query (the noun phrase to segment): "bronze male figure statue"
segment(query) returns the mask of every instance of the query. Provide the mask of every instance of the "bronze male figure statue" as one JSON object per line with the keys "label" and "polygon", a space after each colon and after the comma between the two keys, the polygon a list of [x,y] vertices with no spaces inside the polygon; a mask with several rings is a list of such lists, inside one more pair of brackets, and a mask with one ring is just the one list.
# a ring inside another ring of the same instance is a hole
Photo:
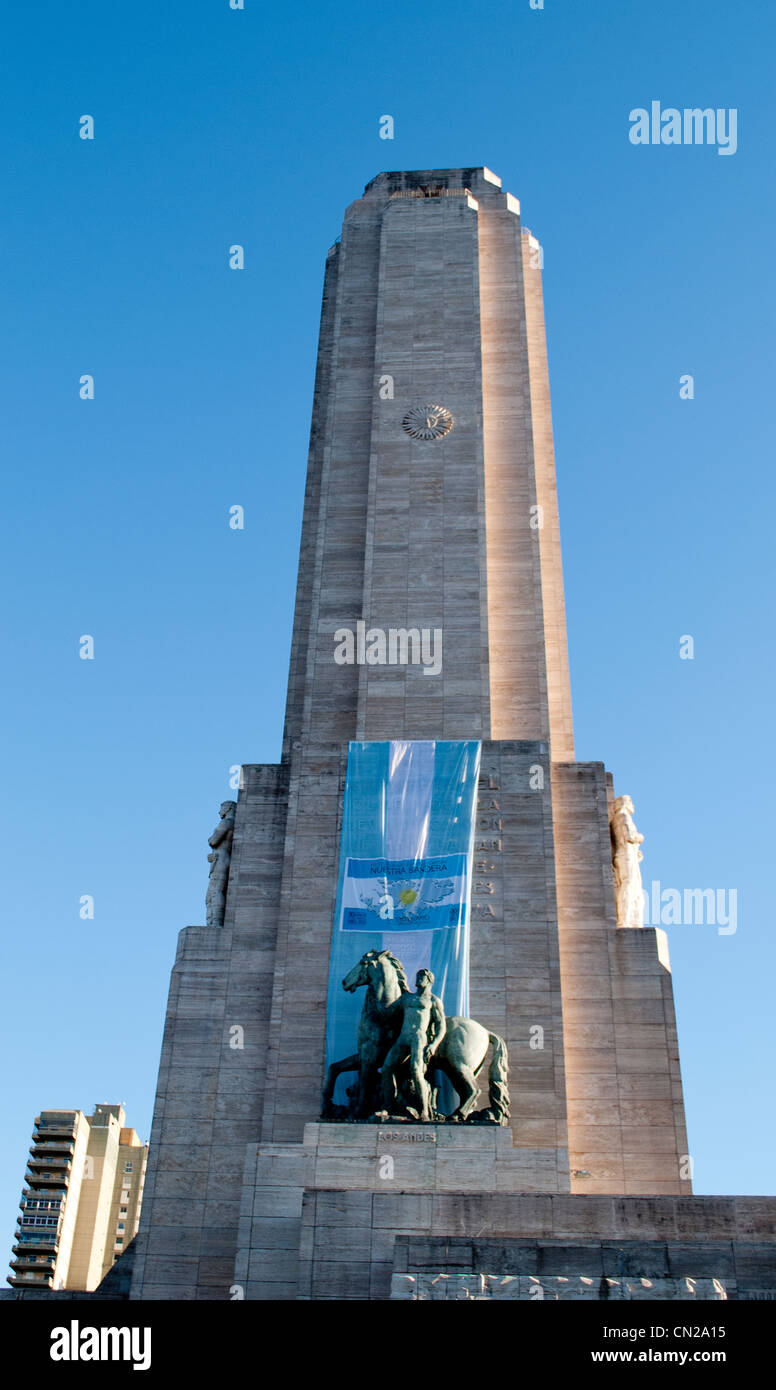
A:
{"label": "bronze male figure statue", "polygon": [[434,977],[430,970],[421,968],[416,977],[416,993],[404,993],[392,1008],[402,1016],[399,1035],[386,1056],[382,1069],[382,1097],[384,1109],[390,1113],[394,1110],[396,1098],[396,1071],[405,1063],[409,1063],[410,1079],[419,1103],[419,1118],[423,1121],[430,1121],[430,1090],[426,1077],[426,1071],[445,1034],[446,1022],[442,1001],[432,993]]}

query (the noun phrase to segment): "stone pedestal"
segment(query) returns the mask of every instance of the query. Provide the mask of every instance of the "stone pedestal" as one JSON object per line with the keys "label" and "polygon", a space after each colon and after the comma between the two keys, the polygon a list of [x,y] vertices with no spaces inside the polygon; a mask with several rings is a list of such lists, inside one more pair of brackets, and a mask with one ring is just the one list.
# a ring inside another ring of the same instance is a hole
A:
{"label": "stone pedestal", "polygon": [[248,1146],[234,1281],[245,1298],[275,1300],[478,1298],[700,1299],[772,1297],[776,1278],[776,1198],[587,1197],[551,1189],[557,1154],[515,1147],[508,1128],[441,1125],[357,1125],[318,1123],[305,1126],[303,1143]]}
{"label": "stone pedestal", "polygon": [[389,1297],[393,1244],[396,1234],[430,1229],[432,1199],[443,1194],[459,1194],[475,1185],[496,1194],[568,1191],[568,1161],[565,1152],[514,1147],[511,1130],[495,1126],[312,1123],[305,1126],[303,1143],[250,1146],[247,1153],[235,1280],[246,1282],[246,1298],[340,1297],[337,1288],[362,1289],[348,1297]]}

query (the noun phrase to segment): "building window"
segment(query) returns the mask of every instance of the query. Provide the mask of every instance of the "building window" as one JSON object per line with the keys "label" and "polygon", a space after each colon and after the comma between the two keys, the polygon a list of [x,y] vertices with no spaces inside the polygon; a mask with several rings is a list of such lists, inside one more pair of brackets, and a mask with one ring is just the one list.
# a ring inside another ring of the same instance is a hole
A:
{"label": "building window", "polygon": [[119,1222],[117,1227],[118,1231],[119,1231],[123,1232],[125,1228],[125,1224],[123,1222]]}
{"label": "building window", "polygon": [[125,1173],[130,1173],[133,1171],[133,1167],[132,1162],[125,1162]]}

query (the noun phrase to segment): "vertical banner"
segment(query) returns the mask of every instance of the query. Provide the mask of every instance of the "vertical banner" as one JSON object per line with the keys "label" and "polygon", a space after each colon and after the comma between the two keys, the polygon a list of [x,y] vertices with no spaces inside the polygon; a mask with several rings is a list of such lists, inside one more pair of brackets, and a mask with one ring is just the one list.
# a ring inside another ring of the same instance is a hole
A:
{"label": "vertical banner", "polygon": [[[383,742],[350,742],[341,834],[338,885],[329,979],[327,1025],[327,1065],[356,1052],[357,1025],[364,1002],[364,989],[347,994],[341,982],[366,951],[388,949],[402,961],[412,991],[419,968],[430,967],[436,979],[432,991],[442,999],[446,1015],[468,1015],[471,874],[481,743],[477,741],[389,741]],[[343,1105],[352,1075],[339,1078],[334,1100]]]}

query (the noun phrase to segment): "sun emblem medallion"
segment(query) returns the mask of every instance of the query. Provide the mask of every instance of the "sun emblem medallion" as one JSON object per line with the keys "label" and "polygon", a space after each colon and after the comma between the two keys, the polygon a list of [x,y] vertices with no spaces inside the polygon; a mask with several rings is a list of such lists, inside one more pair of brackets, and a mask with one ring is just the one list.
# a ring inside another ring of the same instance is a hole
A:
{"label": "sun emblem medallion", "polygon": [[453,415],[446,407],[436,404],[412,407],[402,419],[402,427],[413,439],[426,441],[439,439],[450,433],[455,423]]}

